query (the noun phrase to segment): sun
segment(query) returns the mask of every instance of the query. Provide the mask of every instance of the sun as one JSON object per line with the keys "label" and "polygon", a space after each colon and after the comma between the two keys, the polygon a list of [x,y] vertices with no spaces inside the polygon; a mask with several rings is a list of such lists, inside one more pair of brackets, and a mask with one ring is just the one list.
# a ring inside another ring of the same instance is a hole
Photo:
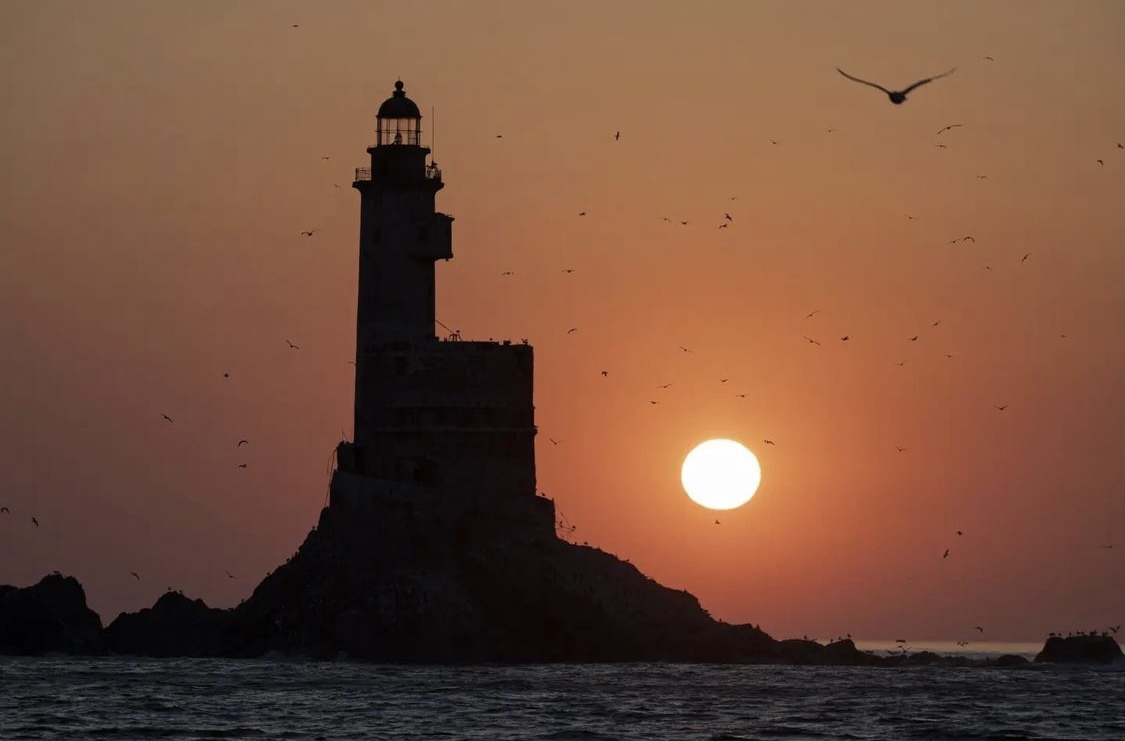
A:
{"label": "sun", "polygon": [[758,460],[751,451],[736,441],[728,439],[711,439],[699,444],[685,457],[681,471],[681,481],[686,492],[691,499],[702,506],[710,509],[725,510],[733,509],[743,505],[753,497],[761,482],[761,470]]}

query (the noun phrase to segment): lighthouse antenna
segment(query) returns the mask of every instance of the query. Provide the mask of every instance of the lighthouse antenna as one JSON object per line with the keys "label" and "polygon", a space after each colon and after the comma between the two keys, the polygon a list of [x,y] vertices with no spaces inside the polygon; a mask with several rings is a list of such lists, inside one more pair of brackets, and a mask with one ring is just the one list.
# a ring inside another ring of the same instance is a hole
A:
{"label": "lighthouse antenna", "polygon": [[431,110],[431,157],[431,164],[436,163],[436,159],[435,155],[436,149],[435,142],[436,144],[436,106],[432,105]]}

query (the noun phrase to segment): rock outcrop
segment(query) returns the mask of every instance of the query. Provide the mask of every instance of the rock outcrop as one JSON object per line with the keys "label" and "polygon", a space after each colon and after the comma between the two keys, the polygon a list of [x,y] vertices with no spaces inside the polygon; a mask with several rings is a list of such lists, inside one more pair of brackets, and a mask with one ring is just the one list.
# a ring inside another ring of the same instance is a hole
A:
{"label": "rock outcrop", "polygon": [[107,646],[99,616],[87,606],[84,590],[76,579],[55,573],[45,577],[33,586],[22,588],[4,585],[0,587],[0,654],[15,655],[39,655],[53,653],[87,655],[105,653]]}
{"label": "rock outcrop", "polygon": [[178,592],[170,591],[162,595],[153,606],[134,613],[121,613],[106,629],[109,649],[114,653],[161,657],[204,657],[221,655],[224,635],[229,622],[230,610],[210,608],[200,599],[193,600]]}
{"label": "rock outcrop", "polygon": [[1123,654],[1119,645],[1111,635],[1080,635],[1067,637],[1055,636],[1049,637],[1043,648],[1033,660],[1037,663],[1064,663],[1111,664],[1123,661]]}

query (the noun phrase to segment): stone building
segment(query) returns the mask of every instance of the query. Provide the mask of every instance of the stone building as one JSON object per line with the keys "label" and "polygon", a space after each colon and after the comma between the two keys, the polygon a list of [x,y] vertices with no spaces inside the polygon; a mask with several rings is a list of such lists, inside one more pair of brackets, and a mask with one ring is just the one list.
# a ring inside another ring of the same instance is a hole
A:
{"label": "stone building", "polygon": [[533,352],[529,343],[463,341],[457,333],[435,335],[435,263],[452,258],[452,216],[435,211],[435,196],[444,186],[441,172],[422,143],[421,114],[399,81],[376,115],[376,142],[367,149],[371,164],[356,170],[353,186],[361,195],[354,426],[354,441],[339,444],[331,492],[330,507],[382,507],[389,516],[405,511],[436,524],[444,522],[462,530],[485,526],[523,529],[530,537],[554,537],[554,504],[536,494],[534,447]]}

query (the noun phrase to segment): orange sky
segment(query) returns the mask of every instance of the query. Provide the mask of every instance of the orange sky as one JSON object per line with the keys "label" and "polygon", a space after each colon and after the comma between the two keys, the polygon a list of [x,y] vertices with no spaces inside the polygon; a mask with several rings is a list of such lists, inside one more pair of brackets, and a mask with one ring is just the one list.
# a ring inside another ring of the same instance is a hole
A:
{"label": "orange sky", "polygon": [[[374,113],[399,76],[420,108],[446,183],[437,208],[454,216],[454,260],[438,265],[438,318],[470,339],[528,338],[535,345],[539,486],[577,528],[572,537],[615,553],[666,585],[690,590],[716,618],[757,623],[774,636],[971,639],[978,623],[992,640],[1037,640],[1050,631],[1101,629],[1125,617],[1125,156],[1125,13],[1121,2],[612,2],[528,3],[158,2],[0,2],[0,229],[0,505],[0,583],[29,584],[54,569],[78,576],[103,620],[149,605],[170,585],[219,606],[233,605],[298,546],[324,505],[331,451],[351,422],[359,196],[348,187],[373,138]],[[750,504],[715,519],[681,492],[678,465],[693,445],[715,435],[743,440],[761,459],[764,483]],[[904,106],[836,74],[835,66],[895,88],[957,66],[955,74],[914,91]]]}

